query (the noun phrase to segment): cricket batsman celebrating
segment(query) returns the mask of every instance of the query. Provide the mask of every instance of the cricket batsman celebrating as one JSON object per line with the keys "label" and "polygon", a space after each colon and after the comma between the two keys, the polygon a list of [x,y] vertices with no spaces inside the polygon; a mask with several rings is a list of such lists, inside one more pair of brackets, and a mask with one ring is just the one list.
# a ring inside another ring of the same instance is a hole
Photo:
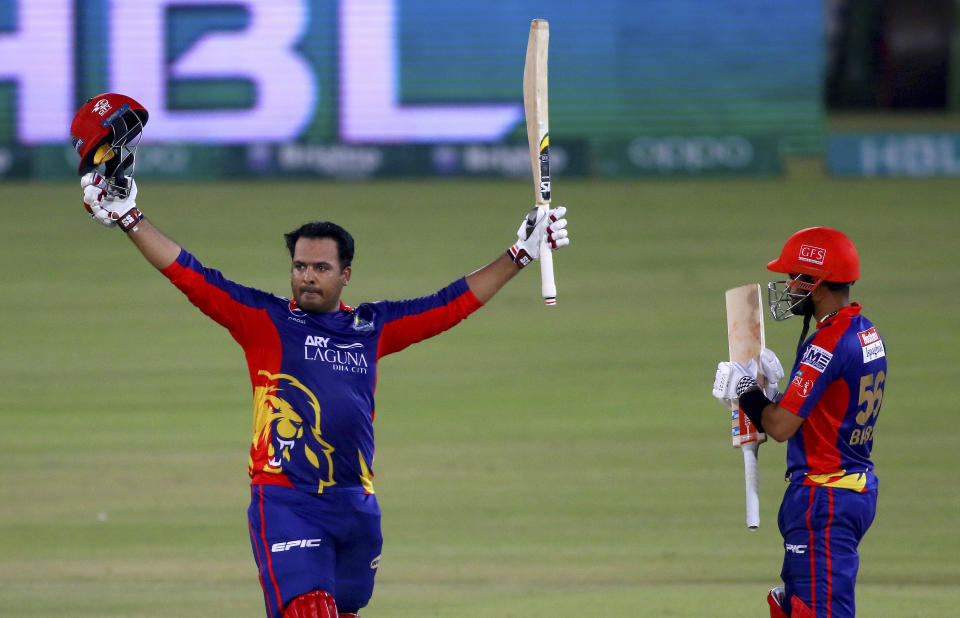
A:
{"label": "cricket batsman celebrating", "polygon": [[[778,524],[784,540],[783,587],[771,590],[768,596],[771,618],[847,618],[855,616],[854,590],[859,564],[858,546],[875,516],[878,483],[871,458],[874,430],[883,397],[887,370],[884,343],[874,325],[861,314],[861,305],[849,301],[849,289],[859,277],[859,258],[853,243],[842,233],[831,228],[815,227],[798,231],[787,240],[779,257],[766,265],[770,271],[787,274],[787,280],[768,283],[769,308],[777,322],[799,314],[806,320],[786,391],[769,398],[757,383],[757,363],[719,362],[712,394],[722,401],[739,400],[739,409],[762,431],[780,442],[788,440],[786,479],[789,483],[779,511]],[[815,334],[805,340],[811,318],[816,320]]]}
{"label": "cricket batsman celebrating", "polygon": [[248,514],[250,537],[269,618],[312,618],[355,617],[371,598],[382,547],[380,512],[373,486],[375,385],[378,359],[449,329],[485,304],[529,261],[538,258],[542,239],[551,251],[569,244],[563,207],[540,207],[522,222],[515,245],[487,265],[425,297],[347,306],[340,297],[351,279],[355,240],[344,228],[327,221],[309,222],[284,235],[291,259],[289,299],[237,284],[205,265],[155,227],[137,207],[137,187],[132,175],[136,144],[149,115],[130,97],[110,93],[94,97],[79,110],[70,130],[79,155],[83,201],[93,220],[106,227],[120,227],[141,253],[198,308],[229,331],[245,352],[253,397],[253,427],[249,461],[251,499]]}

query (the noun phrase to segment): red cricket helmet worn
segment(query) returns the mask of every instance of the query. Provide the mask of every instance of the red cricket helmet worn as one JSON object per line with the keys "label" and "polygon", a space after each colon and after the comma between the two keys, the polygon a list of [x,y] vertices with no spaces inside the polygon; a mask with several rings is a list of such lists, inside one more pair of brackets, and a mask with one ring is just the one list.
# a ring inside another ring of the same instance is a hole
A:
{"label": "red cricket helmet worn", "polygon": [[857,251],[851,240],[839,230],[823,227],[814,227],[801,230],[795,233],[787,240],[779,257],[767,264],[767,268],[773,272],[791,274],[805,274],[821,280],[839,283],[849,283],[859,279],[859,260]]}
{"label": "red cricket helmet worn", "polygon": [[91,98],[78,110],[71,124],[71,138],[73,146],[81,158],[78,170],[80,176],[95,169],[101,164],[115,158],[113,166],[127,167],[132,161],[132,156],[128,162],[120,150],[131,143],[135,143],[149,117],[147,110],[134,99],[126,95],[114,93],[104,93]]}

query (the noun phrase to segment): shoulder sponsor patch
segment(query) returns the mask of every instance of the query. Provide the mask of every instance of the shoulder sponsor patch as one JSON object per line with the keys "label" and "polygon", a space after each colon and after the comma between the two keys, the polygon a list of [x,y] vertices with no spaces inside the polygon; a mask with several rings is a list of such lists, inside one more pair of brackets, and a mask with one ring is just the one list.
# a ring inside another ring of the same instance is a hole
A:
{"label": "shoulder sponsor patch", "polygon": [[863,362],[866,363],[885,357],[885,349],[883,343],[874,327],[869,328],[871,329],[857,333],[861,344],[863,356]]}
{"label": "shoulder sponsor patch", "polygon": [[825,370],[833,356],[830,352],[816,345],[810,345],[805,351],[800,364],[806,365],[816,370],[821,373]]}
{"label": "shoulder sponsor patch", "polygon": [[794,387],[794,392],[801,398],[807,398],[811,391],[813,386],[813,380],[803,377],[803,371],[798,371],[794,376],[791,382],[791,386]]}

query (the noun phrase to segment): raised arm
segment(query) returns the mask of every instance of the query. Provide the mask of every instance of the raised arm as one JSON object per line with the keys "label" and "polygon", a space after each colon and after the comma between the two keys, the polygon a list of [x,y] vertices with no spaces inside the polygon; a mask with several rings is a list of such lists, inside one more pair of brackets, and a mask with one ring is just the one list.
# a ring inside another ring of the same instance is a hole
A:
{"label": "raised arm", "polygon": [[484,304],[489,300],[511,279],[522,269],[518,267],[507,253],[503,253],[492,262],[468,275],[466,281],[477,300]]}
{"label": "raised arm", "polygon": [[485,266],[475,271],[466,277],[466,282],[476,298],[482,303],[486,303],[511,279],[525,266],[539,257],[540,238],[546,233],[548,244],[553,251],[570,243],[566,228],[567,222],[564,217],[566,210],[562,205],[550,210],[546,206],[532,209],[524,219],[517,232],[518,240],[509,250]]}
{"label": "raised arm", "polygon": [[91,216],[99,223],[107,227],[119,226],[126,231],[129,238],[151,264],[160,271],[174,263],[182,249],[177,243],[170,239],[145,218],[136,205],[137,190],[136,183],[130,177],[128,197],[121,199],[107,194],[105,179],[98,174],[88,173],[81,180],[81,186],[84,193],[84,204]]}
{"label": "raised arm", "polygon": [[152,265],[159,270],[163,270],[172,264],[180,254],[181,246],[166,236],[147,219],[142,219],[136,228],[128,232],[128,237]]}

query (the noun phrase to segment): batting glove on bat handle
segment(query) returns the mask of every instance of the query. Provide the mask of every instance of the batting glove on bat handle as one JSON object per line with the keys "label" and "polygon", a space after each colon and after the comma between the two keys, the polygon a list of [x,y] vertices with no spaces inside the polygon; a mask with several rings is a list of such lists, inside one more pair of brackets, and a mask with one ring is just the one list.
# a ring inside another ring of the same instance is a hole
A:
{"label": "batting glove on bat handle", "polygon": [[758,386],[756,379],[757,369],[757,363],[755,359],[751,359],[746,365],[736,362],[720,362],[716,372],[712,392],[713,396],[726,405],[730,401],[738,399],[743,393],[752,388]]}
{"label": "batting glove on bat handle", "polygon": [[528,212],[517,231],[518,241],[507,250],[511,258],[518,267],[522,268],[534,260],[540,258],[540,242],[545,234],[547,246],[553,250],[569,245],[570,241],[566,228],[568,222],[564,217],[567,208],[561,206],[551,209],[547,206],[536,206]]}
{"label": "batting glove on bat handle", "polygon": [[761,353],[759,360],[759,371],[763,376],[765,380],[765,385],[761,385],[765,394],[770,401],[775,401],[779,398],[778,383],[784,376],[784,371],[780,361],[775,353],[768,348],[764,348]]}
{"label": "batting glove on bat handle", "polygon": [[138,190],[135,181],[131,178],[127,178],[128,195],[121,199],[111,194],[108,190],[108,180],[96,173],[87,173],[81,179],[81,187],[83,191],[83,200],[85,208],[93,220],[107,228],[118,226],[126,232],[136,229],[137,224],[143,219],[143,215],[136,205],[136,198]]}

